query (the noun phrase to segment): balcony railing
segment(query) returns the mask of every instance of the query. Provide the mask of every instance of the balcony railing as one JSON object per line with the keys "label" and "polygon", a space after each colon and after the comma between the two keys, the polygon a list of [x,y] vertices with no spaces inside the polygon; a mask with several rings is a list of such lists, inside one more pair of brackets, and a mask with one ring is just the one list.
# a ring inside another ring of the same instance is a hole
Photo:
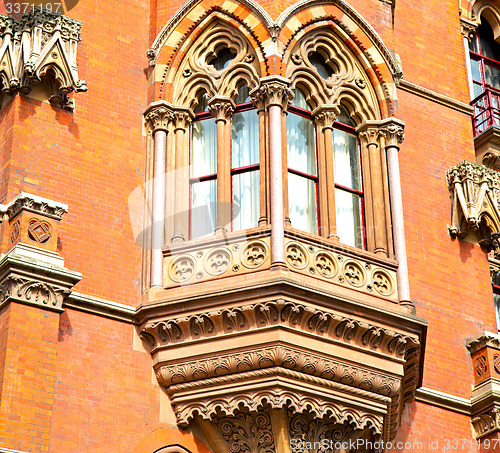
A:
{"label": "balcony railing", "polygon": [[490,87],[485,87],[483,93],[476,97],[471,103],[474,109],[473,118],[474,137],[485,131],[489,127],[495,125],[500,127],[500,90]]}

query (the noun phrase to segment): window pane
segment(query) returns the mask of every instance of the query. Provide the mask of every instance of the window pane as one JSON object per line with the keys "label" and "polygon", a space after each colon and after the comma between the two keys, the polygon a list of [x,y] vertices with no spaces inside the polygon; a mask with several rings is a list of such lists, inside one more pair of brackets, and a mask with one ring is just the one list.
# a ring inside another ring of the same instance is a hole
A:
{"label": "window pane", "polygon": [[337,233],[341,243],[342,243],[363,249],[363,232],[362,227],[361,204],[360,197],[340,189],[335,189],[336,215]]}
{"label": "window pane", "polygon": [[232,120],[232,168],[238,168],[259,163],[259,131],[258,116],[255,109],[243,112],[234,114]]}
{"label": "window pane", "polygon": [[295,88],[294,93],[294,98],[292,103],[296,106],[303,109],[307,110],[311,110],[311,108],[307,103],[304,93],[300,90]]}
{"label": "window pane", "polygon": [[212,180],[194,183],[191,186],[191,239],[194,239],[208,235],[213,234],[216,224],[216,179]]}
{"label": "window pane", "polygon": [[232,179],[233,189],[233,230],[240,230],[257,226],[260,210],[260,185],[259,170],[247,172],[234,175]]}
{"label": "window pane", "polygon": [[495,308],[497,327],[499,331],[500,329],[500,296],[499,294],[495,294],[493,295],[494,299]]}
{"label": "window pane", "polygon": [[361,192],[361,183],[360,170],[359,155],[357,143],[357,138],[353,135],[337,129],[333,129],[334,176],[335,183]]}
{"label": "window pane", "polygon": [[500,60],[500,45],[495,41],[493,31],[487,20],[482,16],[481,19],[481,25],[477,28],[477,33],[479,36],[481,50],[481,54],[491,59]]}
{"label": "window pane", "polygon": [[485,82],[490,85],[496,88],[500,88],[500,70],[496,67],[485,64]]}
{"label": "window pane", "polygon": [[289,204],[289,213],[291,222],[293,227],[300,230],[306,231],[310,233],[317,234],[317,221],[316,198],[316,183],[304,177],[298,176],[288,172]]}
{"label": "window pane", "polygon": [[316,154],[315,147],[314,128],[312,120],[290,113],[287,118],[287,136],[288,158],[288,167],[310,175],[316,175]]}
{"label": "window pane", "polygon": [[197,177],[211,175],[216,173],[217,148],[216,145],[216,131],[215,118],[193,122],[192,129],[191,173],[191,177]]}
{"label": "window pane", "polygon": [[480,66],[480,62],[471,58],[471,65],[472,79],[477,82],[480,82],[481,84]]}

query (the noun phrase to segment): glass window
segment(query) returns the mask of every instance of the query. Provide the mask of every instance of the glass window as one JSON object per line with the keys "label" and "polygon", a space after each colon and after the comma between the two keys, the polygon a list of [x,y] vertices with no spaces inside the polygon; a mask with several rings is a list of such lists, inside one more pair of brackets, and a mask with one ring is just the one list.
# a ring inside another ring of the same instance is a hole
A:
{"label": "glass window", "polygon": [[234,231],[257,226],[260,212],[260,187],[259,164],[259,127],[258,116],[249,99],[248,88],[245,84],[239,90],[236,100],[236,108],[232,118],[232,137],[231,160],[232,188],[232,226]]}
{"label": "glass window", "polygon": [[497,272],[493,277],[492,281],[493,287],[493,295],[495,308],[497,327],[500,332],[500,272]]}
{"label": "glass window", "polygon": [[317,161],[314,124],[310,113],[311,109],[307,103],[303,92],[296,88],[293,106],[290,106],[289,113],[287,117],[287,146],[289,214],[292,227],[315,234],[318,230],[317,209],[317,186],[318,182],[317,171]]}

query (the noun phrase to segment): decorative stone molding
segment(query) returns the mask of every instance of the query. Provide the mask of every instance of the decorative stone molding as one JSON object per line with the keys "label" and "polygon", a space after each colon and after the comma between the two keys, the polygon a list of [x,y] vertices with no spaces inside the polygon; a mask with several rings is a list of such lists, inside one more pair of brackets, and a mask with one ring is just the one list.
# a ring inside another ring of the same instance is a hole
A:
{"label": "decorative stone molding", "polygon": [[336,119],[340,113],[340,110],[338,106],[322,105],[324,106],[319,107],[312,112],[312,114],[315,120],[317,127],[324,129],[328,128],[333,129],[333,125]]}
{"label": "decorative stone molding", "polygon": [[380,124],[381,127],[380,130],[385,140],[386,147],[390,146],[399,148],[399,146],[404,140],[404,122],[394,118],[389,119],[381,121]]}
{"label": "decorative stone molding", "polygon": [[80,40],[81,23],[73,19],[44,10],[34,9],[20,19],[0,15],[0,36],[4,39],[0,48],[0,61],[4,61],[0,76],[2,83],[2,91],[8,94],[13,94],[19,91],[25,94],[30,92],[33,86],[44,79],[51,92],[49,102],[69,110],[74,108],[73,101],[67,96],[71,91],[82,92],[87,90],[86,82],[78,78],[77,57],[77,44]]}
{"label": "decorative stone molding", "polygon": [[467,347],[471,355],[474,373],[475,385],[471,398],[472,413],[471,418],[474,434],[476,439],[483,439],[489,435],[500,435],[500,335],[488,332],[485,332],[478,337],[467,342]]}
{"label": "decorative stone molding", "polygon": [[0,308],[12,301],[35,306],[54,311],[62,311],[63,301],[71,294],[71,289],[81,278],[81,274],[64,268],[64,261],[55,253],[41,250],[22,244],[17,244],[0,262]]}
{"label": "decorative stone molding", "polygon": [[470,41],[472,40],[475,34],[477,28],[479,24],[477,22],[465,19],[464,17],[460,17],[460,30],[463,37]]}
{"label": "decorative stone molding", "polygon": [[34,195],[29,194],[21,191],[10,203],[6,205],[6,214],[11,222],[21,211],[25,211],[43,215],[60,221],[63,215],[68,212],[68,206],[65,204],[57,202]]}
{"label": "decorative stone molding", "polygon": [[170,123],[173,121],[174,117],[172,106],[168,103],[164,101],[158,101],[151,104],[143,113],[147,128],[150,133],[154,134],[158,130],[162,130],[167,131]]}
{"label": "decorative stone molding", "polygon": [[275,443],[270,413],[266,410],[261,410],[257,412],[250,413],[246,412],[239,412],[233,417],[228,417],[220,416],[213,419],[212,423],[226,442],[231,453],[248,452],[271,453],[275,453]]}
{"label": "decorative stone molding", "polygon": [[208,106],[208,110],[212,115],[216,121],[222,121],[227,122],[230,118],[234,112],[235,107],[234,103],[231,99],[226,97],[217,96],[209,100]]}
{"label": "decorative stone molding", "polygon": [[274,105],[278,106],[284,111],[286,111],[294,96],[293,92],[289,87],[290,82],[289,80],[279,76],[269,76],[267,77],[263,77],[260,81],[260,87],[250,93],[252,97],[252,102],[255,104],[259,102],[264,102],[267,108]]}
{"label": "decorative stone molding", "polygon": [[380,138],[383,136],[383,133],[378,122],[373,122],[375,124],[371,124],[372,122],[366,122],[357,129],[359,139],[364,146],[373,146],[378,147]]}
{"label": "decorative stone molding", "polygon": [[308,306],[280,299],[279,300],[247,305],[235,308],[212,311],[194,315],[175,318],[149,323],[141,330],[141,337],[147,340],[153,349],[168,347],[177,343],[184,343],[201,339],[205,337],[211,337],[245,331],[266,328],[270,326],[286,326],[326,338],[330,338],[349,344],[353,344],[399,358],[404,357],[408,350],[419,346],[418,339],[385,329],[355,319],[339,315],[332,312],[312,309]]}
{"label": "decorative stone molding", "polygon": [[500,252],[500,246],[492,234],[500,232],[500,213],[498,207],[499,194],[498,181],[498,173],[481,165],[464,161],[446,172],[446,178],[452,201],[451,223],[448,227],[451,237],[465,237],[472,231],[477,232],[480,238],[480,244],[494,249],[496,257]]}
{"label": "decorative stone molding", "polygon": [[175,106],[172,115],[172,120],[174,127],[174,131],[180,130],[187,131],[194,117],[194,115],[191,110],[181,107]]}

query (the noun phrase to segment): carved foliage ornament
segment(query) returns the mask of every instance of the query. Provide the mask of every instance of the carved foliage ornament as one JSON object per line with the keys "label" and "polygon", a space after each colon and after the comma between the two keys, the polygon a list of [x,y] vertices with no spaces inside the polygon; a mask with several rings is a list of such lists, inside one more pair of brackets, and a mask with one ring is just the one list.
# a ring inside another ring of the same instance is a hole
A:
{"label": "carved foliage ornament", "polygon": [[500,244],[498,240],[498,234],[500,230],[500,213],[498,207],[499,200],[498,173],[481,165],[464,161],[446,172],[447,183],[452,199],[452,208],[451,223],[448,228],[452,237],[464,237],[471,231],[478,231],[481,238],[481,245],[493,247],[496,255],[500,255]]}
{"label": "carved foliage ornament", "polygon": [[476,416],[472,418],[472,423],[476,439],[480,439],[485,437],[492,433],[500,430],[500,408],[495,407],[489,411]]}
{"label": "carved foliage ornament", "polygon": [[73,108],[72,100],[68,98],[67,94],[73,91],[80,92],[88,90],[85,81],[79,79],[77,65],[77,44],[80,39],[80,31],[82,24],[76,20],[44,10],[34,9],[20,19],[0,15],[0,35],[4,41],[0,49],[2,91],[8,94],[13,94],[20,90],[23,94],[31,91],[33,85],[38,83],[44,78],[52,89],[52,94],[49,101],[69,110]]}
{"label": "carved foliage ornament", "polygon": [[58,220],[62,218],[63,214],[67,212],[67,208],[63,205],[59,205],[53,202],[51,203],[42,200],[36,197],[23,193],[22,192],[8,208],[6,212],[11,222],[17,214],[22,210],[26,210],[54,218]]}

